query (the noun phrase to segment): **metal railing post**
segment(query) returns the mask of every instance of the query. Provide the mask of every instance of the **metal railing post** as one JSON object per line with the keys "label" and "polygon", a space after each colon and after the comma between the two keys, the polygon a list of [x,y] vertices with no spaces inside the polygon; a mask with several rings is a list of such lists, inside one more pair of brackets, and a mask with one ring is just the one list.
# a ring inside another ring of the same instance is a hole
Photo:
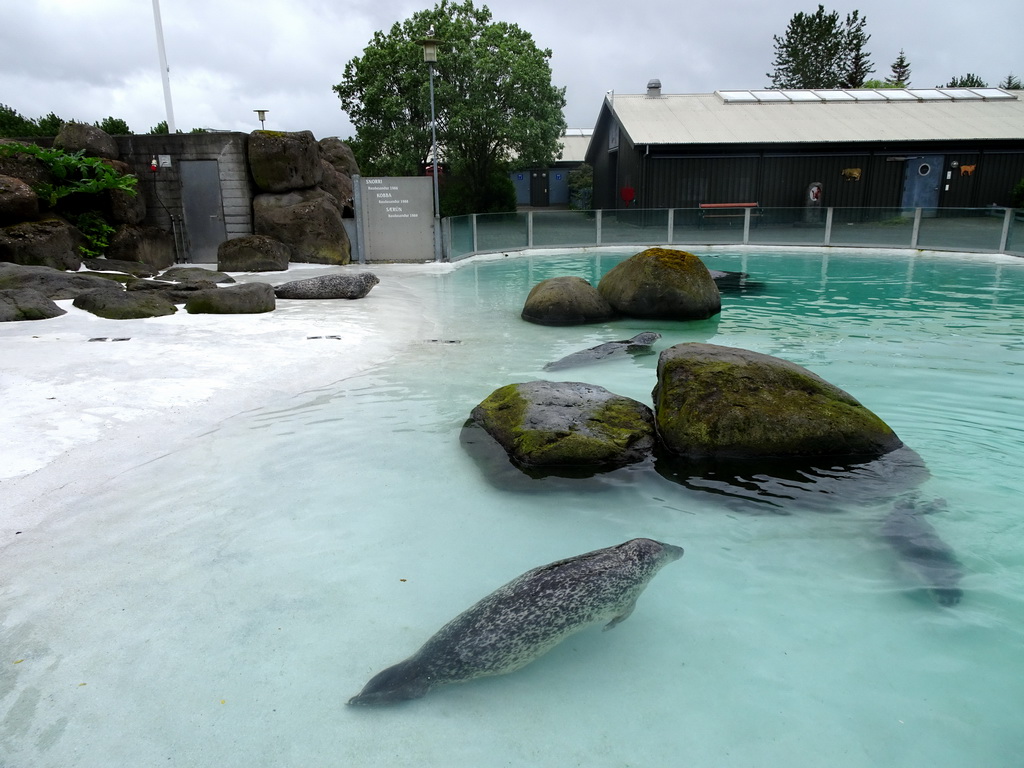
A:
{"label": "metal railing post", "polygon": [[472,240],[472,246],[474,254],[479,251],[478,243],[478,235],[477,220],[478,214],[473,213],[471,222]]}
{"label": "metal railing post", "polygon": [[601,246],[602,242],[602,216],[603,210],[599,208],[596,212],[595,224],[596,226],[596,244]]}
{"label": "metal railing post", "polygon": [[673,207],[668,209],[667,232],[667,243],[672,244],[674,237],[674,211]]}
{"label": "metal railing post", "polygon": [[923,208],[917,207],[915,210],[914,220],[910,247],[916,249],[918,245],[919,234]]}
{"label": "metal railing post", "polygon": [[833,221],[833,217],[834,207],[828,207],[826,211],[826,222],[825,235],[823,244],[826,246],[830,245]]}
{"label": "metal railing post", "polygon": [[744,245],[749,244],[749,238],[751,218],[751,208],[748,207],[744,209],[743,243]]}
{"label": "metal railing post", "polygon": [[534,211],[528,211],[527,226],[527,232],[528,238],[527,247],[532,248],[534,243]]}

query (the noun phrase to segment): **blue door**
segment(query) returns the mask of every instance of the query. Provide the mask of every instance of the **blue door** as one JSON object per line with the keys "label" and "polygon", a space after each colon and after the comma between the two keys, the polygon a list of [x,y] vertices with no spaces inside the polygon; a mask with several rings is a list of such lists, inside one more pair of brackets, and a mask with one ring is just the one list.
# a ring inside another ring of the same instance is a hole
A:
{"label": "blue door", "polygon": [[[932,155],[910,158],[906,160],[905,176],[902,200],[902,208],[907,209],[921,208],[928,209],[938,208],[939,203],[939,196],[943,169],[944,157],[939,155]],[[922,215],[934,215],[934,211],[925,210]]]}

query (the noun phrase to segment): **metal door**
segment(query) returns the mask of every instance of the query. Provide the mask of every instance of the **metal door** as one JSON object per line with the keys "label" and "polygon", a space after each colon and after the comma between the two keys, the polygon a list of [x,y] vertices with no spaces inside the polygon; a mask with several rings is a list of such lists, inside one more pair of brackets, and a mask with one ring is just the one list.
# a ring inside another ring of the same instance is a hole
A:
{"label": "metal door", "polygon": [[548,206],[549,202],[549,195],[548,172],[545,170],[535,170],[531,172],[531,194],[530,205],[536,207]]}
{"label": "metal door", "polygon": [[[902,203],[903,209],[912,209],[916,208],[933,209],[938,207],[944,157],[937,155],[907,158],[906,164]],[[934,215],[934,211],[925,210],[924,215]]]}
{"label": "metal door", "polygon": [[216,263],[218,247],[226,238],[218,164],[217,160],[184,160],[179,163],[186,242],[189,261],[193,263]]}

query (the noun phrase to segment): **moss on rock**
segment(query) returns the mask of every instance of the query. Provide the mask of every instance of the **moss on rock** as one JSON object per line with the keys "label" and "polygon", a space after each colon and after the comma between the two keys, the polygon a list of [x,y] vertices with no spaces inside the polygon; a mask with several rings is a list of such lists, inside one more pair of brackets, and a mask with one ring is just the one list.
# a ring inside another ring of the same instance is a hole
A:
{"label": "moss on rock", "polygon": [[664,248],[651,248],[633,256],[617,265],[604,275],[598,286],[598,291],[616,311],[632,317],[673,319],[678,320],[705,319],[721,312],[721,297],[711,273],[697,256],[688,252]]}
{"label": "moss on rock", "polygon": [[659,359],[658,384],[653,393],[657,427],[662,443],[673,452],[683,456],[737,458],[817,456],[852,457],[878,456],[902,446],[902,442],[884,421],[846,392],[794,363],[746,350],[692,342],[666,349]]}
{"label": "moss on rock", "polygon": [[647,456],[653,446],[653,415],[646,405],[595,386],[576,382],[535,381],[501,386],[472,411],[472,418],[501,445],[515,462],[530,467],[558,466],[614,467],[641,460]]}

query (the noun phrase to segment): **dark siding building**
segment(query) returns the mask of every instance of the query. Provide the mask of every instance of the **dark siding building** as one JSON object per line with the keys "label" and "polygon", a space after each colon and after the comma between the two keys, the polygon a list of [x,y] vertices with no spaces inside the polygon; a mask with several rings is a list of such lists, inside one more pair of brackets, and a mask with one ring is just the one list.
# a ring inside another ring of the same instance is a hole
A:
{"label": "dark siding building", "polygon": [[764,207],[800,207],[812,182],[822,184],[822,205],[838,207],[957,207],[1010,206],[1010,191],[1024,175],[1024,93],[991,89],[864,90],[844,91],[735,91],[693,95],[661,95],[660,87],[650,87],[646,95],[612,95],[605,99],[586,157],[594,169],[594,208],[693,208],[702,203],[756,203]]}

